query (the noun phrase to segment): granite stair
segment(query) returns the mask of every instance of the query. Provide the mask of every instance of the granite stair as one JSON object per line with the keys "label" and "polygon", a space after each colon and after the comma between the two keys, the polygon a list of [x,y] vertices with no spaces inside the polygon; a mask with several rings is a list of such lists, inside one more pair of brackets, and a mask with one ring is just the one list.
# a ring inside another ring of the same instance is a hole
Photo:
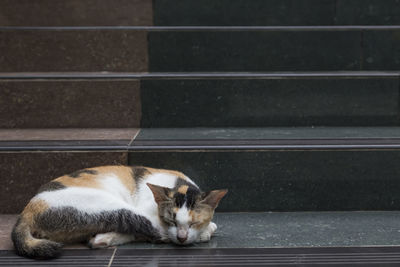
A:
{"label": "granite stair", "polygon": [[[114,0],[85,0],[53,1],[2,0],[0,6],[0,168],[3,185],[0,190],[0,265],[31,266],[45,264],[15,257],[8,236],[15,218],[40,185],[55,177],[83,168],[108,164],[141,165],[179,170],[191,177],[204,189],[229,188],[229,193],[219,207],[215,219],[220,227],[215,238],[208,243],[185,248],[141,243],[97,251],[68,247],[64,256],[53,263],[59,266],[97,265],[120,266],[156,263],[162,266],[260,265],[345,266],[356,263],[368,266],[397,266],[399,261],[398,232],[400,173],[397,163],[400,159],[400,110],[399,105],[400,53],[400,2],[396,0],[218,0]],[[172,257],[184,259],[178,263]]]}

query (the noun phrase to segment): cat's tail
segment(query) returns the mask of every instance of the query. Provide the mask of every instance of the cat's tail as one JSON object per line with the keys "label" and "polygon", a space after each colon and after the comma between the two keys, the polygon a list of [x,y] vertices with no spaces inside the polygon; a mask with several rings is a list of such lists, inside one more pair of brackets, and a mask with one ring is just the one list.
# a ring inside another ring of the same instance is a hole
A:
{"label": "cat's tail", "polygon": [[12,231],[11,237],[18,255],[31,258],[39,258],[44,259],[57,257],[63,244],[52,241],[45,239],[40,239],[33,237],[31,231],[31,227],[27,219],[22,215],[21,215],[14,227]]}

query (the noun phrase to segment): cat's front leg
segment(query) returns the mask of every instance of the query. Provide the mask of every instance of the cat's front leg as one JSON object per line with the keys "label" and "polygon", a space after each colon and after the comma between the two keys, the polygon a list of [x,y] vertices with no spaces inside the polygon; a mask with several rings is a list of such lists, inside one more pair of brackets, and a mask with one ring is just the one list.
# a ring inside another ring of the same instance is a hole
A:
{"label": "cat's front leg", "polygon": [[125,244],[130,242],[135,241],[135,237],[133,235],[117,233],[115,232],[107,232],[109,233],[105,233],[97,234],[92,238],[89,240],[88,245],[89,247],[94,249],[101,248],[105,248],[111,246],[115,246]]}
{"label": "cat's front leg", "polygon": [[201,233],[199,237],[196,241],[197,242],[208,242],[211,238],[212,234],[217,230],[217,225],[215,223],[211,222],[210,222],[206,229]]}

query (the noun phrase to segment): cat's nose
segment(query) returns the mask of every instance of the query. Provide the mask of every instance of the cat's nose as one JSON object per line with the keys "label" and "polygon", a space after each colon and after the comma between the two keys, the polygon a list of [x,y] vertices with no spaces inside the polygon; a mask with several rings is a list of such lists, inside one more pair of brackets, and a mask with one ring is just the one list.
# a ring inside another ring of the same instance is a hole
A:
{"label": "cat's nose", "polygon": [[176,238],[180,241],[179,242],[183,243],[187,240],[187,236],[183,237],[178,237]]}
{"label": "cat's nose", "polygon": [[188,236],[188,234],[187,230],[180,228],[182,229],[179,229],[177,234],[177,238],[179,241],[179,242],[183,243],[187,240]]}

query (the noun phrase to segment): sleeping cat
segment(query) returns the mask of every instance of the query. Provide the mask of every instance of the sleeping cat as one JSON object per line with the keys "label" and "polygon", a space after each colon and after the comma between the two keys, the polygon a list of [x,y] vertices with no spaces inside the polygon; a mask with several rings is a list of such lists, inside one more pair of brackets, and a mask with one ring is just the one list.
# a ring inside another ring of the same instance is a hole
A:
{"label": "sleeping cat", "polygon": [[63,244],[68,243],[87,241],[91,248],[99,248],[123,244],[136,240],[143,240],[153,242],[171,242],[182,245],[208,241],[217,228],[216,224],[211,222],[215,209],[227,190],[215,190],[204,194],[195,183],[182,173],[174,171],[141,167],[111,166],[105,166],[81,170],[58,178],[41,187],[37,195],[32,198],[21,214],[12,232],[12,239],[18,255],[35,258],[49,258],[57,256]]}

